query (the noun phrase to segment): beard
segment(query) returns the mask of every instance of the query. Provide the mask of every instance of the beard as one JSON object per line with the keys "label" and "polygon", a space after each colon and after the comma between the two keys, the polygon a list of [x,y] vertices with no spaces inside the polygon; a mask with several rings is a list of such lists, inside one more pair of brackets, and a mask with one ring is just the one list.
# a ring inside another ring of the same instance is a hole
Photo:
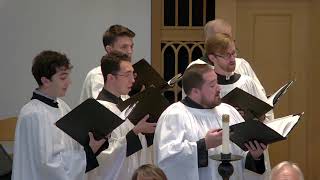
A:
{"label": "beard", "polygon": [[227,65],[224,67],[222,67],[224,71],[231,73],[235,71],[236,64],[235,66],[235,64],[233,65]]}
{"label": "beard", "polygon": [[200,100],[200,104],[206,108],[210,108],[210,109],[215,107],[221,104],[221,100],[220,96],[215,96],[215,98],[213,99],[208,99],[207,97],[203,97],[203,95]]}

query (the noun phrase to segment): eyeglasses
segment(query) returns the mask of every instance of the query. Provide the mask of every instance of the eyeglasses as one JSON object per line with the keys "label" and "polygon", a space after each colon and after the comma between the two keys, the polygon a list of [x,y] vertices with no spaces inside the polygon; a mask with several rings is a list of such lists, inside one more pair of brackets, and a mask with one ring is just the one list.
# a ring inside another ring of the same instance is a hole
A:
{"label": "eyeglasses", "polygon": [[118,76],[122,76],[126,78],[131,78],[136,79],[137,77],[137,73],[131,72],[126,72],[128,73],[119,74],[121,73],[114,74],[112,75]]}
{"label": "eyeglasses", "polygon": [[237,57],[237,51],[234,51],[230,53],[226,53],[225,55],[214,54],[215,56],[225,59],[230,59],[232,57]]}

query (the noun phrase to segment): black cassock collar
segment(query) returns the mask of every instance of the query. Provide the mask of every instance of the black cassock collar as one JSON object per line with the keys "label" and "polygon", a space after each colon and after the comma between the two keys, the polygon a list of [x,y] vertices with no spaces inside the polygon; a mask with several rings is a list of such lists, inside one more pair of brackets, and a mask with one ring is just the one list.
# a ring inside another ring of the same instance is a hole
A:
{"label": "black cassock collar", "polygon": [[199,109],[213,109],[211,108],[206,108],[201,105],[197,103],[187,96],[185,98],[180,101],[180,102],[189,107]]}
{"label": "black cassock collar", "polygon": [[103,88],[99,94],[97,98],[97,100],[101,100],[110,102],[115,104],[119,104],[117,103],[124,101],[121,98],[114,95],[105,89]]}
{"label": "black cassock collar", "polygon": [[35,90],[33,93],[31,100],[34,99],[36,99],[52,107],[57,108],[58,108],[58,101],[57,103],[56,99],[53,99],[46,96],[39,92],[40,91]]}
{"label": "black cassock collar", "polygon": [[240,79],[241,75],[236,73],[232,74],[234,75],[228,76],[221,75],[217,73],[216,72],[217,76],[218,84],[223,85],[225,85],[232,84],[236,82]]}

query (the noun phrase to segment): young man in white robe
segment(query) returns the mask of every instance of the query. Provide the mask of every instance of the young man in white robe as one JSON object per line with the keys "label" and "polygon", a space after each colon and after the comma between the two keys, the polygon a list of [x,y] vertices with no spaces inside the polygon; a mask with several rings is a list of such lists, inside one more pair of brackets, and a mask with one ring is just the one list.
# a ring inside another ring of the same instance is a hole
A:
{"label": "young man in white robe", "polygon": [[[236,63],[236,58],[237,54],[236,51],[235,44],[231,37],[226,34],[216,33],[215,35],[207,39],[205,45],[206,53],[208,56],[208,60],[214,64],[215,64],[214,69],[217,75],[218,84],[220,85],[220,97],[223,97],[235,88],[237,87],[247,92],[263,101],[268,102],[265,94],[253,79],[247,75],[235,73]],[[255,117],[262,121],[269,121],[274,119],[274,115],[272,110],[261,117]],[[270,163],[269,158],[268,152],[266,149],[265,154],[266,171],[265,176],[271,171]],[[239,111],[243,115],[244,115],[240,108]]]}
{"label": "young man in white robe", "polygon": [[[169,179],[198,180],[215,180],[222,179],[217,170],[220,162],[212,160],[208,156],[221,153],[222,133],[222,114],[229,114],[230,118],[230,125],[242,122],[244,121],[236,109],[226,104],[222,103],[219,95],[220,91],[220,87],[217,83],[217,77],[211,66],[206,64],[196,64],[187,69],[184,74],[182,79],[183,87],[187,95],[182,101],[173,104],[166,109],[159,118],[155,133],[154,146],[155,163],[163,170]],[[251,141],[244,145],[250,150],[247,152],[242,151],[238,146],[231,142],[229,146],[232,154],[240,155],[244,156],[243,160],[232,162],[235,171],[229,180],[248,180],[244,173],[244,169],[248,169],[260,174],[265,171],[263,152],[266,146],[256,141]]]}
{"label": "young man in white robe", "polygon": [[[118,51],[125,53],[130,57],[132,56],[133,52],[133,45],[134,47],[133,38],[135,37],[135,33],[128,28],[121,25],[111,25],[105,32],[102,39],[104,48],[107,54],[115,50]],[[98,95],[102,89],[104,85],[104,81],[100,66],[98,66],[89,71],[84,81],[80,97],[80,103],[84,101],[89,98],[97,98]]]}
{"label": "young man in white robe", "polygon": [[[264,92],[263,92],[252,78],[246,75],[235,73],[236,63],[236,59],[235,61],[237,55],[235,46],[234,42],[231,37],[226,34],[218,33],[216,35],[211,37],[206,40],[205,45],[206,53],[210,62],[214,63],[214,70],[217,75],[218,83],[221,89],[220,97],[223,97],[235,88],[237,87],[247,92],[263,101],[268,102],[267,98]],[[266,118],[269,120],[273,120],[273,113],[271,112],[266,114]]]}
{"label": "young man in white robe", "polygon": [[32,67],[32,73],[39,86],[33,93],[31,100],[21,109],[16,126],[15,134],[13,167],[12,180],[20,180],[24,179],[33,180],[78,180],[85,179],[85,172],[94,168],[98,165],[95,154],[106,140],[95,141],[92,134],[89,132],[90,141],[87,147],[83,148],[82,146],[61,130],[55,126],[55,122],[70,111],[69,107],[64,101],[59,98],[64,96],[71,82],[70,78],[71,66],[68,59],[65,55],[52,51],[44,51],[37,55],[34,59]]}
{"label": "young man in white robe", "polygon": [[[206,40],[211,37],[218,33],[226,34],[232,37],[232,28],[230,24],[226,21],[222,19],[217,19],[210,21],[205,25],[204,30],[205,40]],[[250,65],[245,59],[236,57],[235,62],[236,60],[236,66],[234,71],[239,74],[247,75],[248,76],[252,78],[256,83],[259,89],[260,88],[265,94],[265,92],[264,88]],[[199,59],[196,60],[189,64],[191,65],[195,63],[197,64],[202,63],[207,63],[213,66],[214,66],[214,63],[208,59],[208,55],[206,53],[204,56]]]}
{"label": "young man in white robe", "polygon": [[[120,180],[131,179],[134,172],[138,167],[144,164],[152,163],[152,146],[148,147],[150,143],[146,138],[145,133],[154,133],[156,123],[147,123],[148,115],[147,115],[136,125],[132,124],[128,119],[111,133],[111,137],[109,141],[109,148],[101,152],[101,153],[97,158],[99,163],[99,167],[89,173],[89,179],[104,180]],[[130,57],[123,53],[114,51],[102,57],[101,64],[101,68],[104,79],[105,80],[104,87],[99,94],[97,98],[98,101],[107,108],[124,119],[129,114],[126,112],[121,112],[116,105],[121,101],[125,100],[135,81],[135,77],[134,70],[130,62]]]}

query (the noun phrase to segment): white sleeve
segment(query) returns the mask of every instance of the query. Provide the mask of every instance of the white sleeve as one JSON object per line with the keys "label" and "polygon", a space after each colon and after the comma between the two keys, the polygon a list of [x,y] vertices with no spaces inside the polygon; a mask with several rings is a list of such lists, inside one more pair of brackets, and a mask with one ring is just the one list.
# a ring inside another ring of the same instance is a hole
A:
{"label": "white sleeve", "polygon": [[111,133],[111,137],[109,139],[109,147],[105,150],[100,153],[97,157],[99,164],[99,172],[98,174],[104,179],[116,179],[120,172],[124,162],[126,158],[127,144],[126,135],[128,132],[125,127],[126,126],[128,125],[129,121],[126,121],[122,124]]}
{"label": "white sleeve", "polygon": [[[86,158],[85,153],[82,147],[74,142],[53,124],[49,123],[44,115],[29,115],[21,117],[16,136],[17,139],[15,151],[16,160],[15,164],[16,166],[14,170],[19,172],[15,173],[15,179],[18,179],[20,175],[24,175],[28,174],[36,180],[44,179],[49,180],[72,180],[83,179],[86,166]],[[25,172],[23,165],[28,166],[29,172]],[[31,162],[23,162],[23,160],[28,160]],[[23,157],[25,156],[31,156],[29,157]],[[20,177],[21,178],[27,178],[25,177]],[[22,165],[19,165],[20,162]]]}
{"label": "white sleeve", "polygon": [[160,118],[157,125],[155,133],[154,142],[154,149],[155,163],[163,170],[169,179],[180,179],[189,180],[199,179],[198,168],[197,143],[184,140],[186,130],[184,126],[183,120],[186,120],[187,116],[183,117],[177,114],[173,115],[167,115],[164,113]]}
{"label": "white sleeve", "polygon": [[84,101],[89,98],[94,97],[92,98],[97,98],[98,95],[102,89],[104,85],[104,82],[103,77],[101,73],[94,73],[90,71],[87,75],[83,84],[83,85],[80,97],[80,103]]}
{"label": "white sleeve", "polygon": [[261,91],[265,94],[266,94],[265,90],[255,73],[251,66],[245,59],[241,58],[237,58],[239,63],[239,68],[237,70],[238,72],[237,73],[246,75],[252,78],[257,85],[260,90]]}

